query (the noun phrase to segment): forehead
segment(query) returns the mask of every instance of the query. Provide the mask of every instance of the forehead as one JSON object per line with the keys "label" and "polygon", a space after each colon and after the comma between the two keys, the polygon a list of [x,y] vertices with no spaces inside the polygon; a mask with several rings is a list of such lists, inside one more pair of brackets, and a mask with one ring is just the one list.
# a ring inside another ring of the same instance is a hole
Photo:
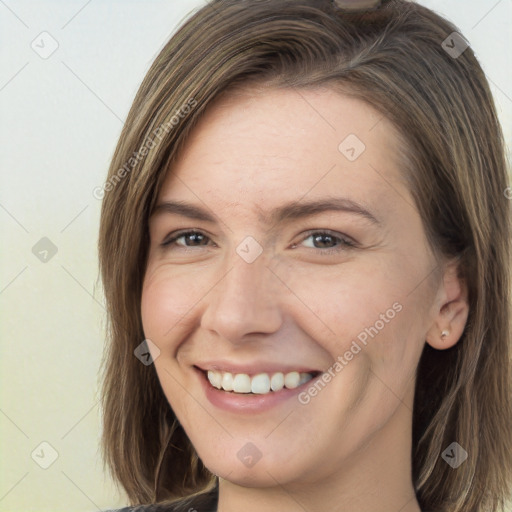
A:
{"label": "forehead", "polygon": [[211,104],[192,132],[167,176],[159,193],[159,199],[185,199],[207,203],[214,201],[220,205],[246,207],[256,211],[260,220],[265,220],[268,206],[299,199],[306,196],[310,199],[328,194],[349,196],[355,199],[382,195],[402,181],[399,154],[400,139],[393,125],[375,109],[360,100],[342,95],[330,89],[251,89],[236,90],[223,95]]}

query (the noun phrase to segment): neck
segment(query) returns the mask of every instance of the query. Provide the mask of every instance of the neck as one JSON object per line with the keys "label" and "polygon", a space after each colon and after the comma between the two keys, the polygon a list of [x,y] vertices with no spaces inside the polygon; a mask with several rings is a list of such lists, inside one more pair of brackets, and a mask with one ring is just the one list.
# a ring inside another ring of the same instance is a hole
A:
{"label": "neck", "polygon": [[412,411],[406,406],[401,404],[383,428],[377,431],[368,442],[339,463],[336,470],[325,476],[325,468],[327,461],[323,460],[320,464],[299,481],[288,481],[274,478],[279,472],[278,468],[272,472],[276,485],[268,487],[246,487],[223,478],[219,478],[219,489],[218,512],[237,512],[241,510],[245,512],[275,511],[300,512],[316,510],[327,510],[334,512],[421,512],[413,487],[411,466],[412,426]]}

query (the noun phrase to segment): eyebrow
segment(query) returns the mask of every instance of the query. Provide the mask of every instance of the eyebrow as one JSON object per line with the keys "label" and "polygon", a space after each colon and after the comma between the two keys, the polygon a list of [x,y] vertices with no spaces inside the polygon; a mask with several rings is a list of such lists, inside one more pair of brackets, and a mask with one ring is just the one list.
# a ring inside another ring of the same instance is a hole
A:
{"label": "eyebrow", "polygon": [[[330,211],[337,211],[350,213],[358,215],[370,221],[374,224],[380,224],[379,220],[366,208],[354,201],[347,198],[339,197],[328,197],[323,199],[308,201],[295,201],[276,208],[265,214],[260,211],[258,214],[259,221],[265,224],[270,225],[282,223],[288,220],[294,220]],[[163,201],[156,205],[150,217],[164,213],[184,216],[192,219],[214,223],[218,220],[205,209],[183,201]]]}

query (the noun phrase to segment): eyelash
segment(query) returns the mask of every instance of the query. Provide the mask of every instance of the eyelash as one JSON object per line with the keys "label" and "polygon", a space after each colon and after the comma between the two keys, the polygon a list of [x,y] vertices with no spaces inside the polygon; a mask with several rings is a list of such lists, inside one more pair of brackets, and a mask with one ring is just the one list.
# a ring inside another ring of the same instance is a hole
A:
{"label": "eyelash", "polygon": [[[358,245],[351,239],[338,233],[332,232],[328,230],[323,231],[319,230],[312,230],[307,232],[305,237],[298,243],[302,243],[313,235],[326,235],[340,241],[340,246],[332,248],[321,249],[311,248],[309,249],[315,249],[323,254],[331,254],[340,252],[352,248],[354,248]],[[192,230],[176,232],[172,238],[163,242],[161,246],[165,248],[169,247],[175,243],[180,238],[187,235],[196,234],[204,236],[208,239],[210,238],[200,231]],[[297,243],[292,245],[296,247]],[[188,249],[185,245],[184,249]],[[195,247],[201,247],[200,245]],[[193,249],[193,247],[189,248]]]}

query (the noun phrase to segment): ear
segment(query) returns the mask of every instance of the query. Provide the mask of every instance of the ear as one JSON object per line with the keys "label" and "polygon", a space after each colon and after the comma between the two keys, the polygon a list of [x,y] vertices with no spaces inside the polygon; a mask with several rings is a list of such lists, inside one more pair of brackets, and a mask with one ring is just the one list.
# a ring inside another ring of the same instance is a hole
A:
{"label": "ear", "polygon": [[438,293],[438,299],[436,307],[437,311],[432,325],[429,329],[426,336],[426,342],[432,347],[439,350],[450,348],[456,344],[462,336],[467,320],[469,312],[469,307],[467,287],[465,282],[458,277],[458,260],[456,259],[446,265],[443,276],[443,281],[440,286]]}

